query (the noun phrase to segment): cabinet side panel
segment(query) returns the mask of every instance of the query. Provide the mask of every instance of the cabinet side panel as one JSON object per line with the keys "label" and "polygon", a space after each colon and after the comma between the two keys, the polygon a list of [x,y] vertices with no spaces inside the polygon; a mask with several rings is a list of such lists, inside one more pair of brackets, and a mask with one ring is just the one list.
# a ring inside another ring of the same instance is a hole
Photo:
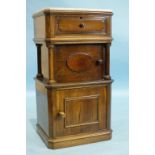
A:
{"label": "cabinet side panel", "polygon": [[45,38],[45,16],[37,16],[39,17],[35,17],[34,22],[34,37],[37,38]]}
{"label": "cabinet side panel", "polygon": [[44,131],[48,136],[49,134],[48,119],[48,105],[47,92],[46,87],[45,89],[43,84],[38,82],[37,80],[36,82],[36,95],[37,111],[37,123]]}
{"label": "cabinet side panel", "polygon": [[107,129],[111,130],[111,85],[110,85],[108,86],[107,87],[107,104],[106,102],[107,106],[107,110],[106,108],[107,112]]}

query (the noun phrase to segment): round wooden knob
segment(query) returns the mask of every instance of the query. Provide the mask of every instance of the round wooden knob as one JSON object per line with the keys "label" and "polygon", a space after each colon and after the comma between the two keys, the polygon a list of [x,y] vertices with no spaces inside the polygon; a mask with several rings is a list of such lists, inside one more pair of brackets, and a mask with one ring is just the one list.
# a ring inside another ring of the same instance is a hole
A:
{"label": "round wooden knob", "polygon": [[80,28],[84,28],[84,24],[82,23],[80,24],[79,25]]}
{"label": "round wooden knob", "polygon": [[96,61],[96,64],[99,65],[103,64],[103,60],[101,59],[100,59]]}
{"label": "round wooden knob", "polygon": [[64,116],[66,116],[64,112],[59,112],[58,115],[59,117],[64,118],[66,117]]}

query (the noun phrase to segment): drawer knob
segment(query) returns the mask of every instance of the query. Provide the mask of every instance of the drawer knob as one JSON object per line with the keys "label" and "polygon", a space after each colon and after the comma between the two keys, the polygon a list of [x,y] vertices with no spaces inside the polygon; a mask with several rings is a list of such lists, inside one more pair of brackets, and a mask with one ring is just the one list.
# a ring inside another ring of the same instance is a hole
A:
{"label": "drawer knob", "polygon": [[101,59],[100,59],[96,61],[96,65],[100,65],[103,64],[103,60]]}
{"label": "drawer knob", "polygon": [[85,24],[84,26],[84,23],[83,23],[79,24],[80,29],[81,28],[84,28]]}
{"label": "drawer knob", "polygon": [[63,112],[59,112],[58,115],[58,117],[63,118],[65,118],[66,114]]}

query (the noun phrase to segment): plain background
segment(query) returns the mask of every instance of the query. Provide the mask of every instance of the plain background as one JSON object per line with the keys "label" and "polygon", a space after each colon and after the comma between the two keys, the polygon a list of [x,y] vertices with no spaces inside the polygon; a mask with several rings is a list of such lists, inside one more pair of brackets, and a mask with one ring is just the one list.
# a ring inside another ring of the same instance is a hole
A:
{"label": "plain background", "polygon": [[[12,154],[21,155],[26,155],[26,126],[25,122],[26,118],[26,113],[25,109],[26,101],[26,34],[26,1],[15,0],[13,1],[5,1],[1,2],[0,9],[1,25],[0,32],[1,36],[0,38],[1,46],[0,69],[1,73],[0,80],[1,95],[0,121],[0,128],[1,146],[0,153],[8,155]],[[155,49],[154,43],[155,25],[154,16],[155,12],[154,7],[154,0],[130,0],[129,11],[130,9],[129,27],[130,31],[129,57],[129,80],[129,95],[130,93],[129,102],[130,111],[129,132],[130,130],[129,139],[130,148],[129,154],[132,155],[147,155],[145,154],[154,155],[155,153],[154,145],[155,133],[155,125],[154,121],[155,115],[154,108],[155,110],[155,99],[154,94],[155,82],[154,84],[155,74],[154,69],[155,63],[154,59],[155,55],[154,53]],[[116,148],[118,148],[117,144]]]}
{"label": "plain background", "polygon": [[[129,32],[128,27],[129,26],[128,19],[129,15],[128,14],[128,0],[116,0],[108,1],[104,0],[100,1],[96,0],[58,0],[60,1],[52,0],[39,0],[41,1],[33,0],[27,0],[27,15],[26,19],[27,31],[27,64],[26,62],[27,70],[27,132],[27,155],[50,155],[51,153],[55,155],[62,155],[60,154],[70,155],[74,153],[74,155],[88,154],[95,155],[100,155],[104,154],[111,155],[128,155],[128,75],[128,44],[129,40],[128,35]],[[50,150],[46,148],[46,147],[40,138],[36,133],[35,129],[36,119],[36,111],[35,90],[33,77],[37,74],[36,51],[36,47],[33,41],[34,34],[33,25],[33,21],[32,14],[37,11],[41,9],[47,7],[67,7],[76,8],[111,9],[114,14],[112,20],[112,32],[113,40],[111,48],[111,76],[114,80],[112,94],[112,121],[113,137],[111,141],[103,142],[92,144],[57,150]]]}

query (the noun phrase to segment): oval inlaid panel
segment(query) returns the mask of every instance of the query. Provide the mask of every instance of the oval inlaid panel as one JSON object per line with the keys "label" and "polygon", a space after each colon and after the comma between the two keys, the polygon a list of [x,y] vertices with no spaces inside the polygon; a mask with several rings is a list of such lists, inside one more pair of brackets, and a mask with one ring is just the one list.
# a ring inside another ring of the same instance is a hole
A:
{"label": "oval inlaid panel", "polygon": [[89,69],[89,67],[90,69],[93,63],[93,60],[91,56],[85,53],[78,53],[76,54],[70,55],[67,60],[67,65],[70,70],[77,72],[85,71]]}

